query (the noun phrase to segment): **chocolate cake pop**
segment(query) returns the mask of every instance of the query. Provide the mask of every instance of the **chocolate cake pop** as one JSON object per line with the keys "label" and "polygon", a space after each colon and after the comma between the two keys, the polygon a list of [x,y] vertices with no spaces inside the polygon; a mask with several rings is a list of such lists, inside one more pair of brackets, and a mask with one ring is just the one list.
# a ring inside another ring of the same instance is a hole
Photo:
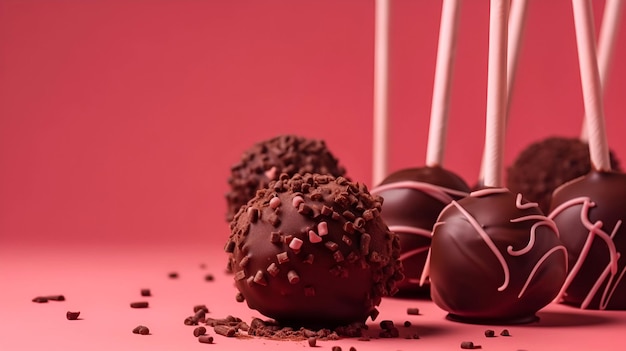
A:
{"label": "chocolate cake pop", "polygon": [[567,183],[554,192],[551,216],[562,234],[561,239],[569,253],[569,273],[560,295],[561,302],[583,308],[621,310],[626,309],[626,281],[624,277],[626,270],[626,262],[621,256],[626,250],[626,230],[621,226],[626,218],[626,174],[611,172],[594,172]]}
{"label": "chocolate cake pop", "polygon": [[457,200],[468,195],[470,190],[467,184],[457,175],[440,167],[422,167],[401,170],[389,175],[378,187],[374,188],[371,192],[384,198],[382,215],[390,230],[397,234],[400,240],[400,259],[403,263],[406,278],[398,284],[399,292],[411,294],[428,291],[428,284],[421,285],[420,280],[430,246],[432,229],[441,210],[453,200]]}
{"label": "chocolate cake pop", "polygon": [[[591,163],[589,153],[589,145],[578,138],[550,137],[530,145],[520,153],[514,163],[507,170],[507,187],[513,192],[522,193],[527,200],[537,202],[544,213],[548,213],[553,191],[562,184],[579,177],[588,174],[591,170]],[[612,169],[619,170],[619,162],[611,152],[610,156]]]}
{"label": "chocolate cake pop", "polygon": [[375,318],[382,297],[397,292],[396,282],[403,278],[399,254],[399,241],[397,236],[389,230],[380,216],[382,199],[369,193],[362,183],[353,183],[342,177],[335,178],[329,175],[296,174],[292,178],[283,173],[278,180],[270,183],[268,188],[260,190],[254,198],[241,208],[231,223],[231,235],[225,249],[230,253],[236,285],[249,307],[286,325],[317,327],[329,327],[365,321],[368,317]]}
{"label": "chocolate cake pop", "polygon": [[516,195],[504,188],[489,187],[472,193],[466,198],[453,202],[442,211],[433,231],[429,269],[432,299],[440,307],[449,312],[449,318],[465,322],[507,324],[535,321],[535,313],[556,297],[566,276],[567,260],[566,250],[559,240],[557,228],[552,220],[543,215],[536,203],[527,202],[520,194]]}
{"label": "chocolate cake pop", "polygon": [[281,173],[286,173],[291,176],[297,173],[310,173],[329,174],[337,177],[345,175],[345,169],[339,165],[338,161],[328,149],[324,140],[310,139],[294,135],[282,135],[257,143],[243,153],[240,161],[231,167],[231,174],[228,181],[231,190],[226,195],[228,209],[226,219],[230,222],[241,206],[254,197],[257,190],[266,187],[271,180],[276,180]]}

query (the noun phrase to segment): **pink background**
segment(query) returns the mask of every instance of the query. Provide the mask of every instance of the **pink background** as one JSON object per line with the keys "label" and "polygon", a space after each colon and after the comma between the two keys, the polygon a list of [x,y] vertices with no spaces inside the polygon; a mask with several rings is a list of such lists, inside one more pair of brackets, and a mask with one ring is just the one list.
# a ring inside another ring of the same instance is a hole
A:
{"label": "pink background", "polygon": [[[139,0],[76,1],[0,0],[0,243],[31,242],[68,244],[189,243],[223,245],[228,232],[224,217],[229,166],[253,143],[285,132],[324,139],[354,179],[371,183],[374,1],[353,0],[295,1],[288,0],[256,1]],[[554,134],[579,136],[583,110],[570,0],[531,0],[512,107],[505,161],[507,166],[529,142]],[[391,171],[424,163],[441,1],[393,0],[391,35]],[[446,165],[474,184],[482,151],[486,93],[488,1],[466,1],[462,6],[457,64],[455,70]],[[626,59],[626,17],[618,35],[612,71],[604,94],[609,143],[618,156],[626,161],[625,123]],[[604,1],[593,1],[598,25]]]}

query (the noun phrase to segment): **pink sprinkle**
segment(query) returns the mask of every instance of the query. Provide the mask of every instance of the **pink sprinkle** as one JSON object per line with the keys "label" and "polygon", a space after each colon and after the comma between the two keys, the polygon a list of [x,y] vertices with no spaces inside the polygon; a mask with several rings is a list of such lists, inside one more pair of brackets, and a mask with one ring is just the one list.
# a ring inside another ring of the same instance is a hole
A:
{"label": "pink sprinkle", "polygon": [[277,168],[275,167],[273,167],[269,169],[265,172],[266,177],[271,180],[276,179],[277,172]]}
{"label": "pink sprinkle", "polygon": [[293,238],[289,244],[289,247],[294,250],[299,250],[301,247],[303,243],[303,242],[301,239],[297,238]]}
{"label": "pink sprinkle", "polygon": [[281,205],[281,201],[280,198],[276,197],[274,197],[270,200],[269,204],[272,209],[275,209]]}
{"label": "pink sprinkle", "polygon": [[310,230],[308,234],[309,234],[309,241],[312,243],[318,243],[322,241],[322,238],[316,234],[313,230]]}
{"label": "pink sprinkle", "polygon": [[323,236],[328,234],[328,227],[326,222],[322,222],[318,223],[318,230],[319,236]]}
{"label": "pink sprinkle", "polygon": [[295,196],[292,201],[292,203],[295,208],[299,208],[299,205],[303,203],[304,203],[304,199],[300,196]]}

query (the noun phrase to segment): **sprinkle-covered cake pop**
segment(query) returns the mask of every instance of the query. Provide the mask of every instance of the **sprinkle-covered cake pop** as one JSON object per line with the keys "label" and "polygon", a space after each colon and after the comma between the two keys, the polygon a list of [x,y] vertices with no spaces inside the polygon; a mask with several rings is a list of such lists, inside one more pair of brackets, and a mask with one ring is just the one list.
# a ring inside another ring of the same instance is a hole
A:
{"label": "sprinkle-covered cake pop", "polygon": [[400,259],[403,263],[406,278],[397,285],[401,293],[428,292],[428,284],[420,285],[420,281],[430,245],[432,228],[442,209],[452,201],[460,199],[468,195],[470,190],[467,184],[457,175],[440,167],[421,167],[401,170],[391,174],[377,187],[372,189],[372,193],[384,197],[383,217],[390,230],[397,234],[400,240]]}
{"label": "sprinkle-covered cake pop", "polygon": [[240,161],[231,167],[231,174],[228,180],[231,191],[225,195],[228,207],[226,218],[230,222],[241,206],[254,197],[257,190],[266,187],[271,180],[276,180],[281,173],[286,173],[291,176],[297,173],[310,173],[329,174],[336,177],[345,175],[345,169],[339,165],[338,161],[328,149],[323,140],[311,139],[293,135],[282,135],[257,143],[243,153]]}
{"label": "sprinkle-covered cake pop", "polygon": [[[562,184],[579,177],[588,174],[591,170],[591,164],[588,144],[577,138],[550,137],[530,145],[520,153],[514,163],[507,170],[507,187],[513,192],[522,193],[527,200],[537,202],[544,213],[548,213],[553,191]],[[612,169],[619,170],[619,162],[611,152],[610,156]]]}
{"label": "sprinkle-covered cake pop", "polygon": [[567,259],[566,250],[559,240],[556,225],[540,211],[536,203],[531,203],[503,188],[492,187],[470,193],[469,197],[453,202],[444,209],[434,227],[429,268],[431,283],[431,295],[434,302],[449,313],[451,319],[475,323],[521,323],[533,321],[537,311],[552,301],[557,295],[566,276]]}
{"label": "sprinkle-covered cake pop", "polygon": [[621,310],[626,309],[626,280],[624,276],[626,269],[626,261],[622,256],[626,251],[626,230],[623,226],[623,222],[626,218],[626,174],[613,172],[594,172],[572,181],[557,189],[553,196],[553,208],[550,214],[562,233],[562,240],[569,253],[569,273],[560,296],[561,302],[583,308]]}
{"label": "sprinkle-covered cake pop", "polygon": [[271,182],[268,188],[260,190],[254,198],[238,212],[231,224],[231,235],[225,249],[230,253],[236,286],[249,306],[285,325],[327,327],[363,322],[370,316],[373,320],[378,313],[376,309],[383,297],[397,292],[396,283],[403,278],[399,254],[399,241],[397,236],[389,230],[380,216],[382,199],[369,193],[362,183],[353,183],[342,177],[335,178],[328,175],[296,174],[291,178],[284,173],[279,180]]}

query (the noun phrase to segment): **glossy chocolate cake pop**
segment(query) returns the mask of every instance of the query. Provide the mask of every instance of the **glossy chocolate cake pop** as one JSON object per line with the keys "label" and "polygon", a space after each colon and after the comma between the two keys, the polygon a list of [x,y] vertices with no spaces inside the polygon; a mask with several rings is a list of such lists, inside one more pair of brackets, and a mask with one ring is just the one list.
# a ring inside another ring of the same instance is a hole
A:
{"label": "glossy chocolate cake pop", "polygon": [[317,327],[329,327],[365,321],[368,317],[375,318],[382,297],[397,292],[396,282],[403,278],[399,254],[399,239],[389,230],[380,216],[382,199],[369,193],[362,183],[353,183],[342,177],[335,178],[328,175],[296,174],[291,178],[283,173],[278,180],[270,183],[268,188],[260,190],[253,199],[240,209],[231,223],[231,235],[225,249],[230,253],[236,285],[249,307],[285,325]]}
{"label": "glossy chocolate cake pop", "polygon": [[468,195],[470,190],[467,184],[457,175],[440,167],[422,167],[401,170],[389,175],[378,187],[374,188],[371,192],[384,198],[382,215],[390,230],[397,234],[400,239],[400,258],[403,263],[406,278],[397,285],[401,293],[416,293],[428,291],[428,284],[420,285],[420,280],[430,246],[432,229],[442,209],[453,200],[457,200]]}
{"label": "glossy chocolate cake pop", "polygon": [[257,190],[266,187],[271,180],[276,180],[281,173],[286,173],[290,175],[309,173],[329,174],[336,177],[345,175],[345,169],[339,165],[338,161],[328,149],[323,140],[311,139],[293,135],[281,135],[255,144],[243,153],[240,161],[231,167],[231,174],[228,180],[231,191],[225,195],[228,207],[226,218],[230,222],[241,206],[254,197]]}
{"label": "glossy chocolate cake pop", "polygon": [[[527,200],[537,202],[544,213],[548,213],[553,191],[562,184],[579,177],[588,174],[591,170],[591,165],[589,153],[589,146],[578,138],[550,137],[530,145],[520,153],[514,163],[507,170],[507,181],[506,186],[514,193],[522,193]],[[611,152],[610,157],[612,169],[619,170],[619,162]]]}
{"label": "glossy chocolate cake pop", "polygon": [[465,322],[502,324],[523,323],[535,320],[535,313],[556,297],[566,276],[567,262],[566,250],[560,241],[557,229],[553,221],[542,214],[536,203],[528,202],[504,188],[487,188],[473,192],[459,202],[454,201],[444,209],[434,227],[429,266],[432,299],[441,308],[449,312],[449,318]]}
{"label": "glossy chocolate cake pop", "polygon": [[626,309],[626,260],[622,256],[626,251],[626,230],[623,222],[626,218],[626,174],[614,172],[603,172],[593,171],[587,175],[574,180],[558,188],[553,195],[551,217],[559,228],[561,239],[568,251],[569,259],[569,273],[560,295],[561,302],[577,306],[582,308],[620,310]]}

